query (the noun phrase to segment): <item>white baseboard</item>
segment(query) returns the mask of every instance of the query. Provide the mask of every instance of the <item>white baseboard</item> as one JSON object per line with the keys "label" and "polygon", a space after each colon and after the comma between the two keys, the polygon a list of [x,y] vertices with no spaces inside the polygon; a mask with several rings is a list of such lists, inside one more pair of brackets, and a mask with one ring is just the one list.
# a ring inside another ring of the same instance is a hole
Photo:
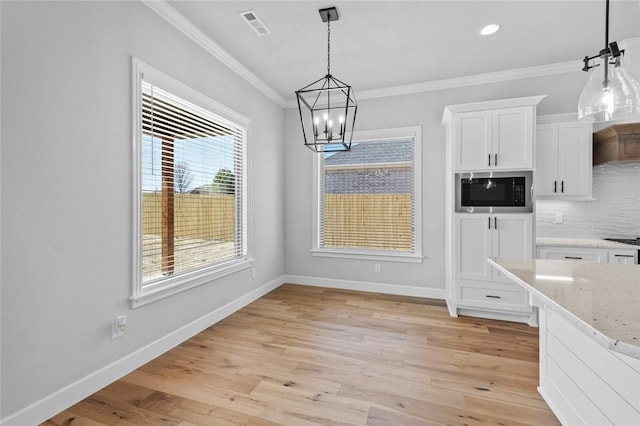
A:
{"label": "white baseboard", "polygon": [[446,299],[446,290],[436,288],[398,285],[370,282],[322,278],[296,275],[285,275],[286,283],[350,290],[409,296],[438,299]]}
{"label": "white baseboard", "polygon": [[39,424],[101,389],[181,343],[280,286],[285,282],[285,276],[281,276],[207,314],[163,337],[65,387],[30,405],[23,409],[4,418],[0,419],[0,425],[7,426],[19,426]]}
{"label": "white baseboard", "polygon": [[511,313],[503,311],[491,311],[484,309],[466,308],[462,308],[458,306],[456,310],[459,316],[466,316],[483,318],[497,320],[524,323],[533,327],[537,326],[537,316],[533,313],[519,313],[515,312]]}

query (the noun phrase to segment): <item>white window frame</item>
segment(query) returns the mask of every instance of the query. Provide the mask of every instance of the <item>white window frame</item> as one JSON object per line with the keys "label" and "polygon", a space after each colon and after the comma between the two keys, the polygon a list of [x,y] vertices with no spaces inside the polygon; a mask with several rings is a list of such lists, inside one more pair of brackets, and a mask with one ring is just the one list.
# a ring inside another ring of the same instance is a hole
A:
{"label": "white window frame", "polygon": [[356,131],[353,135],[353,142],[360,141],[412,137],[414,141],[414,226],[415,249],[413,253],[387,250],[345,249],[320,247],[320,232],[321,226],[320,197],[323,193],[321,174],[323,170],[323,154],[316,154],[313,165],[313,218],[312,237],[313,245],[310,251],[313,256],[324,257],[402,262],[419,263],[423,262],[422,247],[422,229],[421,150],[422,141],[421,134],[421,126],[409,126],[411,127],[392,128],[372,130]]}
{"label": "white window frame", "polygon": [[[133,165],[132,232],[133,261],[132,274],[132,287],[130,300],[132,308],[136,308],[204,284],[251,267],[253,260],[251,256],[251,225],[249,172],[250,159],[251,121],[247,118],[132,56],[133,143],[132,161]],[[142,272],[142,198],[141,151],[142,145],[141,122],[141,106],[142,81],[143,75],[145,81],[157,86],[179,97],[244,128],[246,132],[246,139],[243,170],[244,186],[242,205],[244,228],[244,238],[245,252],[242,258],[156,281],[143,285]]]}

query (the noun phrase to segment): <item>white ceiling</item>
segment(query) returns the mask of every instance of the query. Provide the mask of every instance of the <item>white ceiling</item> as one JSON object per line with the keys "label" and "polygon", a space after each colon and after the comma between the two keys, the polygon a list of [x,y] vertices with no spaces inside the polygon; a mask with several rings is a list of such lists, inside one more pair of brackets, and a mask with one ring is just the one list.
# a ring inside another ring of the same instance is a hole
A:
{"label": "white ceiling", "polygon": [[[334,76],[351,85],[356,92],[436,81],[473,75],[577,61],[586,55],[594,55],[604,47],[605,0],[535,1],[314,1],[191,1],[175,0],[166,2],[287,101],[294,99],[296,90],[324,76],[327,68],[326,24],[321,21],[318,10],[325,7],[337,6],[341,19],[331,24],[331,71]],[[612,0],[610,10],[610,41],[640,37],[640,0]],[[258,37],[237,13],[253,9],[271,31],[270,36]],[[489,23],[500,23],[500,32],[490,36],[479,36],[479,29]]]}

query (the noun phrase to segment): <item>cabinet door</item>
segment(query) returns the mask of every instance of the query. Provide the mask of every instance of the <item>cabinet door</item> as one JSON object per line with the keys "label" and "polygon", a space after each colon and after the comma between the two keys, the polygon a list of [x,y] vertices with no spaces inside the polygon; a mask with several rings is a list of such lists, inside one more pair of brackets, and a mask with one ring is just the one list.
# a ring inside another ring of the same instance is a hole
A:
{"label": "cabinet door", "polygon": [[455,278],[460,279],[465,279],[490,281],[492,276],[492,268],[485,259],[490,256],[491,250],[491,238],[492,230],[489,229],[489,224],[490,216],[482,214],[455,214],[455,234],[454,236],[456,244],[455,253]]}
{"label": "cabinet door", "polygon": [[559,159],[558,166],[558,194],[570,196],[590,196],[592,166],[591,151],[592,153],[591,126],[589,123],[560,123],[558,130],[559,149],[558,154]]}
{"label": "cabinet door", "polygon": [[534,136],[533,109],[530,107],[516,107],[512,108],[506,108],[493,111],[492,130],[492,140],[491,163],[493,168],[498,169],[529,169],[533,168],[533,154],[534,156],[533,143]]}
{"label": "cabinet door", "polygon": [[482,170],[489,169],[489,157],[491,142],[491,129],[492,111],[479,111],[458,114],[454,122],[454,133],[455,171],[474,170]]}
{"label": "cabinet door", "polygon": [[[492,256],[513,259],[532,259],[533,245],[532,229],[533,219],[531,214],[498,214],[494,216],[492,225],[493,229],[492,236]],[[510,279],[501,274],[497,270],[493,270],[493,281],[512,282]]]}
{"label": "cabinet door", "polygon": [[536,158],[535,181],[535,192],[536,196],[547,196],[556,195],[558,188],[558,126],[555,124],[537,125],[536,140]]}

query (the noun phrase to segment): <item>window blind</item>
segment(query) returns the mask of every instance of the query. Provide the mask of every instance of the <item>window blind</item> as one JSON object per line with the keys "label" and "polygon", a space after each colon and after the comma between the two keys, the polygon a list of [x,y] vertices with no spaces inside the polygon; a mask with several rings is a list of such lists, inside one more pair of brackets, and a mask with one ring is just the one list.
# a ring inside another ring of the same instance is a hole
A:
{"label": "window blind", "polygon": [[166,277],[185,274],[246,257],[246,218],[245,189],[246,129],[143,80],[141,98],[141,168],[142,280],[143,286],[153,285]]}
{"label": "window blind", "polygon": [[353,141],[351,151],[324,154],[320,179],[321,194],[319,202],[320,209],[319,248],[330,248],[403,252],[414,253],[416,248],[415,229],[415,186],[414,137],[360,141]]}

